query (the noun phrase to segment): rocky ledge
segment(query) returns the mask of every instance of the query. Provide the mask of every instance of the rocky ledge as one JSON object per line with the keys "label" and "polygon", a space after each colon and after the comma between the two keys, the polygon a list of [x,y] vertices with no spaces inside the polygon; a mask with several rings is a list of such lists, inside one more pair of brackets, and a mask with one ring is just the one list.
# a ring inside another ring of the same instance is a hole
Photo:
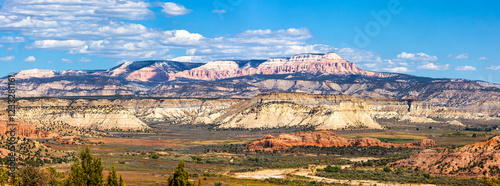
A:
{"label": "rocky ledge", "polygon": [[434,146],[435,144],[434,140],[430,139],[425,139],[417,142],[404,144],[384,143],[378,139],[363,137],[365,138],[353,139],[347,139],[340,136],[332,132],[328,131],[319,131],[313,132],[310,131],[306,132],[300,132],[289,134],[281,134],[277,137],[273,137],[272,135],[267,135],[263,137],[261,141],[255,141],[247,145],[249,151],[260,150],[268,151],[286,149],[291,148],[295,146],[306,146],[329,147],[356,146],[362,146],[371,147],[375,146],[388,147],[419,147]]}

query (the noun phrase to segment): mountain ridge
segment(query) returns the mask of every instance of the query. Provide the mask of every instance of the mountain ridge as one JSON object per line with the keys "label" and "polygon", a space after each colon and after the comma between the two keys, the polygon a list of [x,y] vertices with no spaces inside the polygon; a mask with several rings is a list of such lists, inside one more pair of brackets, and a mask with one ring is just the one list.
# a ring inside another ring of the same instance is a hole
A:
{"label": "mountain ridge", "polygon": [[[63,71],[33,69],[17,72],[17,96],[24,97],[98,96],[123,95],[132,95],[150,97],[182,97],[205,98],[250,98],[262,93],[277,92],[300,92],[312,94],[345,94],[360,97],[377,97],[406,99],[415,98],[430,103],[443,106],[466,107],[473,105],[480,105],[484,102],[494,103],[493,105],[500,106],[500,85],[487,82],[461,79],[433,78],[416,76],[404,74],[366,71],[345,60],[335,53],[324,54],[301,54],[286,58],[272,58],[265,60],[222,60],[205,63],[194,63],[159,60],[125,62],[107,70],[99,70],[77,71],[73,70]],[[6,96],[6,87],[0,87],[0,95]],[[7,79],[0,79],[0,83],[7,83]]]}

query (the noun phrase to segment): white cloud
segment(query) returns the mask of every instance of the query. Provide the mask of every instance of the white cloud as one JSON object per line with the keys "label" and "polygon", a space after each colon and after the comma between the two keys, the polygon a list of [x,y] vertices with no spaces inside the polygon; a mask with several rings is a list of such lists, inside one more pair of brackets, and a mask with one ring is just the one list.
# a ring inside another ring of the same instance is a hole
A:
{"label": "white cloud", "polygon": [[489,59],[489,58],[482,56],[484,57],[479,57],[478,60],[485,60]]}
{"label": "white cloud", "polygon": [[12,15],[33,17],[36,18],[44,18],[64,20],[72,20],[112,18],[134,20],[139,20],[148,18],[154,14],[148,7],[151,6],[146,2],[131,0],[56,0],[33,0],[29,1],[7,0],[2,5],[2,11]]}
{"label": "white cloud", "polygon": [[476,71],[477,69],[475,67],[471,66],[459,66],[455,68],[455,70],[460,71]]}
{"label": "white cloud", "polygon": [[10,62],[14,60],[15,58],[15,56],[8,56],[4,57],[0,57],[0,61],[6,62]]}
{"label": "white cloud", "polygon": [[408,68],[404,67],[395,67],[391,68],[382,68],[384,71],[396,73],[407,73],[412,71],[408,70]]}
{"label": "white cloud", "polygon": [[227,13],[227,11],[222,9],[220,10],[215,9],[211,11],[213,12],[211,13]]}
{"label": "white cloud", "polygon": [[61,61],[65,63],[73,63],[73,61],[71,59],[61,58]]}
{"label": "white cloud", "polygon": [[492,66],[494,65],[491,66],[486,68],[486,69],[491,70],[500,70],[500,65],[498,66]]}
{"label": "white cloud", "polygon": [[24,62],[35,62],[36,60],[37,59],[33,56],[30,56],[26,58],[25,57]]}
{"label": "white cloud", "polygon": [[1,37],[0,38],[0,42],[5,43],[13,43],[24,42],[25,40],[25,38],[23,37],[17,37],[7,36],[3,36]]}
{"label": "white cloud", "polygon": [[438,64],[430,63],[426,63],[420,66],[418,66],[418,69],[425,70],[445,70],[449,69],[450,65],[448,64],[442,64],[444,65]]}
{"label": "white cloud", "polygon": [[181,57],[176,57],[171,59],[172,61],[187,62],[202,62],[211,61],[211,59],[201,56],[179,56]]}
{"label": "white cloud", "polygon": [[[37,49],[66,51],[70,54],[76,54],[91,55],[116,59],[138,60],[145,58],[168,59],[178,57],[168,53],[173,50],[186,50],[186,56],[196,56],[202,59],[241,58],[262,58],[293,55],[299,53],[321,53],[335,50],[331,46],[319,44],[308,44],[307,40],[313,37],[308,28],[292,28],[280,30],[248,30],[237,34],[214,37],[206,37],[198,33],[193,33],[186,30],[162,30],[155,28],[149,28],[141,24],[126,22],[121,19],[135,20],[146,19],[154,13],[148,8],[151,4],[132,0],[73,0],[62,0],[57,3],[53,0],[48,3],[43,0],[17,1],[8,0],[2,3],[0,11],[0,30],[12,32],[29,41],[25,45],[27,49]],[[383,61],[374,54],[370,60],[370,53],[358,49],[355,54],[350,54],[346,58],[352,61]],[[160,3],[170,15],[181,15],[191,11],[180,5],[173,3]]]}
{"label": "white cloud", "polygon": [[0,43],[0,48],[3,48],[4,46],[5,45],[1,45]]}
{"label": "white cloud", "polygon": [[38,40],[40,41],[36,41],[30,45],[29,46],[28,48],[45,49],[73,49],[81,47],[85,45],[86,43],[85,41],[75,40]]}
{"label": "white cloud", "polygon": [[410,53],[402,52],[402,53],[397,55],[397,58],[406,60],[417,61],[437,61],[438,59],[439,58],[435,56],[431,56],[427,54],[423,53]]}
{"label": "white cloud", "polygon": [[453,58],[458,59],[465,59],[469,58],[469,54],[467,53],[463,53],[465,54],[461,54]]}
{"label": "white cloud", "polygon": [[86,58],[81,57],[80,59],[79,57],[79,61],[82,62],[91,62],[91,60]]}
{"label": "white cloud", "polygon": [[195,33],[189,33],[188,31],[184,30],[173,30],[171,31],[164,31],[163,34],[165,35],[161,36],[165,39],[161,41],[161,42],[166,45],[190,45],[199,44],[204,37],[202,35]]}
{"label": "white cloud", "polygon": [[404,66],[408,66],[408,63],[406,62],[400,62],[397,64]]}
{"label": "white cloud", "polygon": [[182,5],[171,2],[166,2],[161,5],[163,8],[162,12],[165,13],[166,16],[171,17],[175,16],[184,15],[189,13],[193,11],[191,10],[186,8]]}
{"label": "white cloud", "polygon": [[354,62],[383,62],[382,58],[377,53],[370,51],[363,50],[350,48],[344,48],[337,50],[337,52],[340,56],[349,61]]}

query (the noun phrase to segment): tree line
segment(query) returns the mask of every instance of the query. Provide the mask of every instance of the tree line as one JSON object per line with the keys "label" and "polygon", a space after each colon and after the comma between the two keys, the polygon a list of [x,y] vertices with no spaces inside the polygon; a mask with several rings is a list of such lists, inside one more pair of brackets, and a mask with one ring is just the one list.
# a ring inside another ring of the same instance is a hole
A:
{"label": "tree line", "polygon": [[[103,167],[100,158],[93,158],[89,147],[86,147],[79,155],[79,157],[75,158],[68,177],[66,177],[63,173],[58,173],[55,168],[51,167],[43,169],[30,165],[23,166],[17,171],[14,177],[9,176],[8,169],[0,168],[0,185],[4,185],[8,183],[15,186],[46,186],[44,185],[59,186],[127,186],[121,175],[118,175],[114,166],[112,166],[106,179],[104,179],[103,172]],[[188,181],[189,173],[185,168],[184,162],[181,160],[174,173],[166,181],[166,186],[194,186],[195,184]],[[202,185],[200,178],[198,185]]]}

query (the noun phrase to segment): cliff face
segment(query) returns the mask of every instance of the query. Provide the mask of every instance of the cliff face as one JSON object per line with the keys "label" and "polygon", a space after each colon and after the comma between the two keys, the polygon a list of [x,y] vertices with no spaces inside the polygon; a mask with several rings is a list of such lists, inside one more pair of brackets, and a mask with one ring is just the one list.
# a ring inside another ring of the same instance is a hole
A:
{"label": "cliff face", "polygon": [[[145,122],[151,123],[186,124],[216,124],[220,128],[235,128],[258,129],[286,127],[313,127],[319,130],[324,129],[355,129],[366,128],[379,129],[383,128],[377,123],[377,119],[392,119],[414,123],[437,123],[453,125],[462,125],[458,120],[500,121],[500,117],[491,114],[497,109],[493,107],[485,107],[485,109],[469,110],[434,106],[430,104],[410,99],[366,98],[360,98],[347,95],[317,95],[301,93],[270,93],[260,95],[248,100],[232,99],[133,99],[129,98],[121,99],[67,99],[45,98],[27,99],[19,100],[18,117],[28,123],[44,125],[52,122],[59,121],[75,127],[86,127],[136,129],[146,128]],[[2,104],[0,108],[5,110],[6,104]],[[0,103],[5,103],[3,99]]]}
{"label": "cliff face", "polygon": [[226,112],[225,109],[241,101],[240,100],[234,99],[138,99],[122,100],[118,99],[105,104],[121,105],[142,121],[149,122],[163,122],[175,124],[209,124]]}
{"label": "cliff face", "polygon": [[431,139],[427,139],[414,143],[402,144],[384,143],[377,139],[369,138],[350,139],[346,139],[336,134],[329,131],[322,131],[312,132],[300,132],[289,134],[280,134],[277,138],[270,135],[265,136],[259,141],[255,141],[247,145],[248,149],[252,151],[257,150],[263,150],[268,151],[286,149],[290,148],[294,146],[306,146],[329,147],[354,146],[365,146],[370,147],[374,146],[389,147],[397,147],[401,146],[408,147],[417,147],[434,146],[435,142]]}
{"label": "cliff face", "polygon": [[[76,100],[49,98],[41,98],[37,99],[21,99],[17,101],[16,113],[17,121],[31,127],[38,127],[55,122],[60,122],[69,124],[70,126],[87,128],[90,127],[104,129],[116,128],[125,129],[143,129],[148,128],[147,125],[136,117],[129,111],[121,105],[99,104],[100,100],[91,101],[82,99]],[[5,109],[6,107],[5,100],[1,100],[0,103],[1,104],[0,109]]]}
{"label": "cliff face", "polygon": [[108,129],[114,128],[127,129],[141,129],[148,128],[147,125],[133,115],[127,110],[119,106],[85,106],[81,107],[65,106],[26,106],[16,108],[16,116],[29,123],[32,123],[36,121],[62,121],[76,127]]}
{"label": "cliff face", "polygon": [[[24,137],[37,138],[50,138],[54,136],[55,134],[45,131],[37,129],[29,124],[23,121],[18,121],[17,123],[16,136]],[[7,131],[7,117],[0,117],[0,135],[5,135]]]}
{"label": "cliff face", "polygon": [[[74,127],[94,127],[104,129],[114,128],[127,129],[141,129],[148,128],[144,122],[161,122],[175,124],[211,124],[217,118],[226,112],[225,109],[241,101],[236,99],[68,99],[46,98],[37,98],[35,99],[24,99],[18,100],[17,115],[18,119],[24,121],[31,126],[42,128],[46,125],[55,125],[54,121],[59,125],[67,124]],[[6,110],[6,104],[5,100],[0,100],[0,109]]]}
{"label": "cliff face", "polygon": [[390,165],[395,166],[413,168],[417,167],[422,170],[432,174],[441,175],[469,176],[474,177],[498,177],[500,173],[500,136],[496,136],[484,142],[479,142],[456,149],[426,149],[414,155],[407,159],[398,161]]}
{"label": "cliff face", "polygon": [[[429,104],[410,99],[403,100],[399,99],[375,98],[361,98],[345,95],[316,95],[297,93],[270,93],[260,95],[253,98],[234,105],[227,109],[226,113],[217,119],[215,122],[220,124],[219,128],[271,128],[289,126],[315,127],[317,129],[336,129],[359,128],[368,128],[379,129],[382,127],[375,121],[378,119],[392,119],[415,123],[438,123],[460,125],[452,121],[457,119],[464,120],[491,120],[500,121],[499,117],[486,115],[484,111],[462,110],[452,108],[440,107],[436,107]],[[447,122],[437,121],[432,118],[437,118],[449,121]]]}
{"label": "cliff face", "polygon": [[337,96],[317,95],[297,94],[274,93],[261,95],[240,103],[229,108],[226,114],[217,119],[220,128],[272,128],[302,126],[305,127],[314,127],[317,129],[331,129],[354,128],[371,128],[378,129],[382,128],[378,123],[374,121],[370,111],[364,102],[353,101],[354,98],[349,96]]}
{"label": "cliff face", "polygon": [[200,67],[174,74],[177,77],[181,77],[190,79],[205,80],[213,80],[222,79],[245,76],[257,74],[262,74],[266,75],[279,74],[308,73],[314,74],[318,73],[323,74],[350,75],[355,74],[368,75],[372,76],[377,73],[365,71],[359,68],[355,67],[354,63],[348,62],[336,54],[334,53],[328,53],[323,55],[315,54],[310,54],[296,55],[291,58],[286,58],[270,59],[254,68],[249,65],[246,65],[240,68],[239,64],[234,61],[216,61],[210,62]]}

